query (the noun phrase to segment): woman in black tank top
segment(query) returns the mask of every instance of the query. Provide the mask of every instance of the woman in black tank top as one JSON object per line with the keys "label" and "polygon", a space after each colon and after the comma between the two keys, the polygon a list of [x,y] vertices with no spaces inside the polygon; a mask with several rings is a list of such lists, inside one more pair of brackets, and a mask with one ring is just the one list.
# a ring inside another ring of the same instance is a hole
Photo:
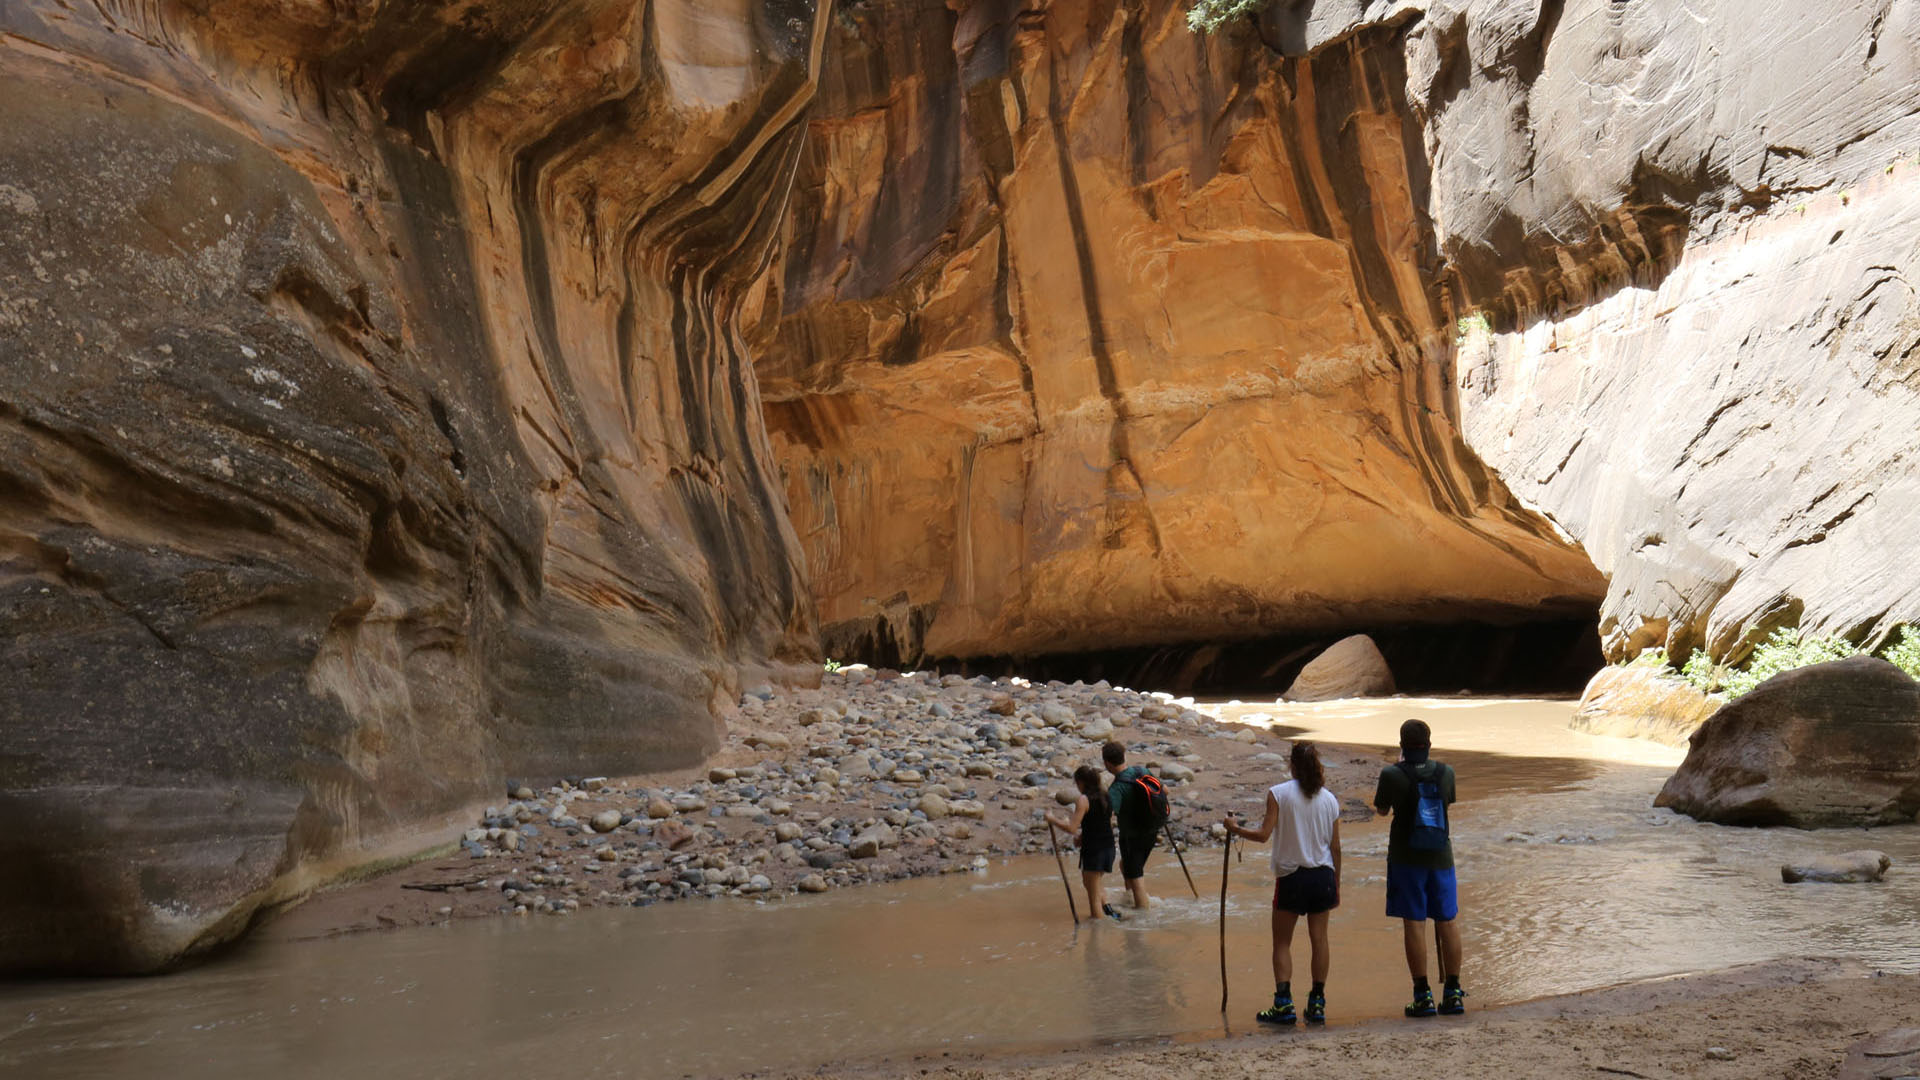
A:
{"label": "woman in black tank top", "polygon": [[1113,829],[1111,807],[1098,770],[1090,766],[1081,766],[1073,776],[1079,792],[1072,817],[1064,818],[1048,812],[1046,819],[1050,828],[1073,833],[1077,828],[1080,851],[1080,867],[1090,911],[1099,911],[1118,921],[1120,917],[1116,909],[1104,901],[1103,877],[1112,870],[1118,852]]}

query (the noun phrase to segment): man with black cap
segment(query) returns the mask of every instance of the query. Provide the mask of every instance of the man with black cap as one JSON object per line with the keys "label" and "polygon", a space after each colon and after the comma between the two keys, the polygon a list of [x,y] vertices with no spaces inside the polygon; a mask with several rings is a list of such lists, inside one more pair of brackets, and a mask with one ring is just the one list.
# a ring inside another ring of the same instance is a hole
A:
{"label": "man with black cap", "polygon": [[[1430,759],[1431,733],[1426,722],[1410,718],[1400,727],[1401,760],[1381,772],[1374,802],[1377,812],[1392,815],[1389,840],[1386,914],[1403,920],[1405,953],[1413,984],[1414,998],[1404,1011],[1407,1017],[1463,1014],[1465,993],[1460,987],[1461,943],[1457,922],[1457,890],[1450,840],[1448,807],[1455,801],[1455,775],[1449,766]],[[1437,1008],[1427,974],[1426,921],[1435,921],[1444,986]]]}

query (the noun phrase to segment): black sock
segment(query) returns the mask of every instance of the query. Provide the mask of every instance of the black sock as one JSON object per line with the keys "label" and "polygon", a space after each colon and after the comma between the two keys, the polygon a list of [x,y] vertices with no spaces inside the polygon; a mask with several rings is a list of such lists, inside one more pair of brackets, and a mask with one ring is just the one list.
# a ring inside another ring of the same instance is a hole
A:
{"label": "black sock", "polygon": [[1291,995],[1290,986],[1290,982],[1283,981],[1276,984],[1276,989],[1275,994],[1276,1000],[1285,999],[1290,999]]}
{"label": "black sock", "polygon": [[1423,976],[1413,978],[1413,986],[1415,995],[1430,994],[1431,990],[1428,978]]}
{"label": "black sock", "polygon": [[1447,975],[1444,980],[1444,985],[1446,990],[1452,991],[1460,989],[1459,975]]}
{"label": "black sock", "polygon": [[1325,985],[1323,981],[1315,981],[1312,985],[1311,994],[1318,995],[1324,997],[1324,987]]}

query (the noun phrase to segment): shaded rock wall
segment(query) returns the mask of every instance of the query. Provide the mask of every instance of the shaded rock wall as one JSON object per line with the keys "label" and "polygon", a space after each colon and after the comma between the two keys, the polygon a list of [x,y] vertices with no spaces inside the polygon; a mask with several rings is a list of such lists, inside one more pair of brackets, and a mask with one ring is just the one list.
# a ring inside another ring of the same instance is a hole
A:
{"label": "shaded rock wall", "polygon": [[822,43],[814,6],[794,0],[708,4],[614,0],[317,4],[9,1],[0,14],[0,525],[0,969],[150,970],[238,932],[255,911],[342,869],[440,838],[455,811],[495,791],[504,775],[631,770],[693,761],[716,745],[716,713],[746,679],[816,655],[814,621],[735,319],[778,236]]}
{"label": "shaded rock wall", "polygon": [[1910,450],[1920,405],[1920,311],[1911,282],[1920,267],[1920,173],[1911,155],[1920,133],[1920,6],[1900,0],[1804,5],[1779,2],[1635,3],[1432,3],[1409,39],[1409,92],[1432,164],[1431,210],[1452,305],[1489,316],[1486,332],[1470,326],[1456,367],[1466,440],[1516,494],[1577,537],[1609,579],[1601,630],[1613,657],[1661,644],[1678,658],[1698,647],[1735,660],[1775,626],[1790,623],[1871,640],[1920,613],[1920,471]]}
{"label": "shaded rock wall", "polygon": [[1178,2],[943,3],[915,0],[842,6],[836,16],[778,281],[755,326],[762,394],[831,655],[964,656],[1053,653],[1402,622],[1561,616],[1591,610],[1604,585],[1580,551],[1515,502],[1460,440],[1446,365],[1454,326],[1435,283],[1421,132],[1405,101],[1404,20],[1373,24],[1302,57],[1282,58],[1252,33],[1207,41],[1187,32]]}

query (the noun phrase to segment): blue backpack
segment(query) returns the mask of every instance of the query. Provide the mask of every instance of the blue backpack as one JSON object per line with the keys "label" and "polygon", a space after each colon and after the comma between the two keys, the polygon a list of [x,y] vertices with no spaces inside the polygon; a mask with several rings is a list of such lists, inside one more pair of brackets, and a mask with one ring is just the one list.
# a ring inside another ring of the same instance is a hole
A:
{"label": "blue backpack", "polygon": [[1449,843],[1449,829],[1446,806],[1439,785],[1439,769],[1434,770],[1433,779],[1421,780],[1405,761],[1396,764],[1412,783],[1417,797],[1408,843],[1414,850],[1433,851],[1444,849]]}

